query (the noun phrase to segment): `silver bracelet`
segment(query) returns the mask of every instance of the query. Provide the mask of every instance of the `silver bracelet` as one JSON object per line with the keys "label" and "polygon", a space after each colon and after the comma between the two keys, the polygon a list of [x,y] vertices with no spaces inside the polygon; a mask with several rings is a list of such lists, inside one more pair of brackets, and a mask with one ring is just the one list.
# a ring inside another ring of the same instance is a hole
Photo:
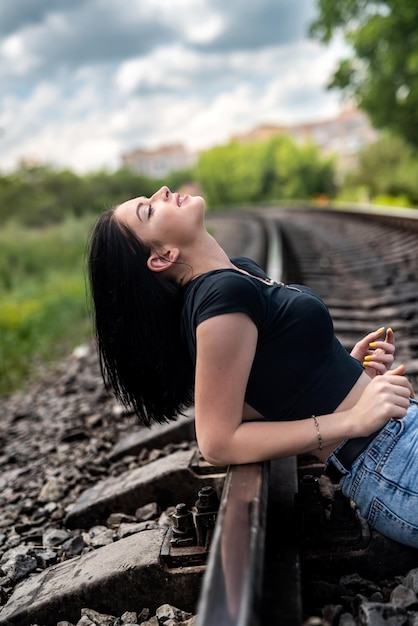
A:
{"label": "silver bracelet", "polygon": [[319,424],[316,416],[314,415],[311,416],[314,421],[315,426],[316,428],[319,447],[319,451],[323,449],[323,442],[322,437],[320,431]]}

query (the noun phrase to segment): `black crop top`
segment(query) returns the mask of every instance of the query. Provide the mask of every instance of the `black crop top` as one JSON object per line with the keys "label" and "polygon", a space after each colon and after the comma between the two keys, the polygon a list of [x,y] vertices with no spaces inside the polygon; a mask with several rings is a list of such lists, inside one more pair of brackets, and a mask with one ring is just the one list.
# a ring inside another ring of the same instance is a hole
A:
{"label": "black crop top", "polygon": [[253,275],[247,276],[233,269],[224,269],[211,271],[191,281],[185,288],[182,324],[192,358],[196,362],[196,327],[208,318],[228,313],[241,312],[249,316],[258,329],[258,343],[247,386],[245,401],[269,420],[294,420],[322,414],[332,413],[345,397],[361,375],[363,368],[359,361],[350,356],[334,335],[333,323],[327,308],[318,295],[308,287],[297,285],[285,286],[279,282],[269,286],[253,276],[268,278],[262,269],[254,262],[243,257],[230,259],[238,267]]}

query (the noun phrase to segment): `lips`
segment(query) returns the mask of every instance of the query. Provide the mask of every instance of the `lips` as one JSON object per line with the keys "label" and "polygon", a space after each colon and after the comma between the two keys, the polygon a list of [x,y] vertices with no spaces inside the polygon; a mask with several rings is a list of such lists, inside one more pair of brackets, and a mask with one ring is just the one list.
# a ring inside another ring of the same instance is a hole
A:
{"label": "lips", "polygon": [[189,196],[187,194],[183,196],[179,196],[181,195],[177,193],[175,195],[175,199],[178,206],[179,207],[181,207],[183,203],[187,200]]}

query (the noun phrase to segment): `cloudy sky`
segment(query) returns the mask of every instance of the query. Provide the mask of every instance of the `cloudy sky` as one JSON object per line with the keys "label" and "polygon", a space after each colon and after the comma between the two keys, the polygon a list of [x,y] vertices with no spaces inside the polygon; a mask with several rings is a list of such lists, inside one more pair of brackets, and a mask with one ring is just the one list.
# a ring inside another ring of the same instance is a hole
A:
{"label": "cloudy sky", "polygon": [[13,169],[21,158],[29,158],[82,172],[119,166],[121,153],[140,147],[151,148],[177,141],[194,150],[227,142],[232,134],[248,131],[262,123],[288,124],[329,118],[336,114],[341,106],[339,93],[327,92],[325,86],[338,58],[345,52],[339,41],[327,48],[307,38],[307,29],[316,12],[316,0],[0,0],[0,173]]}

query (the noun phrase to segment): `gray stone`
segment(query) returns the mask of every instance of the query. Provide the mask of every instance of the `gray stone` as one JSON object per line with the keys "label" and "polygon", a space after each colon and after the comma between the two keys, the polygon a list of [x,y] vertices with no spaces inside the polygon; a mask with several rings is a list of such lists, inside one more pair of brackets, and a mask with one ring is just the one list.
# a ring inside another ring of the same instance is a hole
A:
{"label": "gray stone", "polygon": [[136,533],[150,530],[159,528],[159,523],[152,521],[147,521],[145,522],[139,522],[135,524],[131,524],[125,523],[120,525],[117,531],[118,538],[124,538]]}
{"label": "gray stone", "polygon": [[175,507],[173,506],[174,507],[169,507],[166,511],[162,512],[158,521],[159,526],[162,528],[166,528],[166,529],[172,526],[173,524],[172,516],[175,511]]}
{"label": "gray stone", "polygon": [[362,602],[359,608],[359,623],[363,626],[406,626],[407,622],[406,611],[389,603],[382,603]]}
{"label": "gray stone", "polygon": [[[165,456],[162,450],[158,449],[152,449],[149,453],[147,459],[147,463],[151,463],[155,461],[164,456]],[[131,466],[129,469],[133,469]]]}
{"label": "gray stone", "polygon": [[121,617],[121,620],[122,624],[127,626],[129,624],[136,624],[138,619],[138,616],[136,612],[131,612],[127,611],[126,613],[125,611]]}
{"label": "gray stone", "polygon": [[2,570],[8,579],[12,582],[16,582],[23,579],[30,573],[36,570],[38,566],[36,558],[27,554],[17,554],[15,558],[8,561],[0,566]]}
{"label": "gray stone", "polygon": [[115,535],[114,531],[110,529],[105,526],[95,526],[90,529],[88,533],[84,533],[83,538],[87,543],[93,547],[97,548],[105,546],[110,544],[114,541]]}
{"label": "gray stone", "polygon": [[332,624],[337,624],[338,618],[342,613],[343,609],[342,605],[338,604],[331,604],[323,606],[322,613],[325,622]]}
{"label": "gray stone", "polygon": [[82,536],[78,534],[78,536],[73,537],[62,544],[61,549],[69,556],[76,556],[80,554],[87,545]]}
{"label": "gray stone", "polygon": [[390,597],[390,601],[396,606],[407,607],[417,602],[417,597],[415,592],[411,589],[403,585],[397,585],[392,591]]}
{"label": "gray stone", "polygon": [[160,622],[165,623],[169,620],[175,620],[178,622],[180,622],[191,617],[191,614],[185,612],[181,610],[176,607],[169,604],[162,604],[156,611],[156,616]]}
{"label": "gray stone", "polygon": [[153,502],[143,506],[139,508],[135,511],[135,518],[139,521],[146,521],[157,518],[160,514],[160,508],[158,502]]}
{"label": "gray stone", "polygon": [[18,584],[7,603],[0,611],[0,626],[8,626],[37,623],[46,626],[56,626],[58,621],[66,620],[76,624],[82,608],[89,606],[102,613],[120,615],[139,606],[149,607],[153,612],[161,603],[162,597],[173,606],[181,606],[190,611],[196,604],[200,588],[204,567],[191,567],[168,570],[160,566],[160,551],[166,532],[162,529],[137,534],[51,567]]}
{"label": "gray stone", "polygon": [[194,425],[194,416],[192,412],[189,416],[179,418],[177,421],[164,424],[155,424],[149,429],[143,428],[134,433],[122,438],[114,447],[109,455],[109,460],[115,460],[128,455],[138,455],[142,449],[163,448],[166,444],[178,443],[185,440],[190,441],[195,438]]}
{"label": "gray stone", "polygon": [[179,626],[195,626],[197,620],[197,616],[193,615],[195,616],[192,616],[188,619],[181,623]]}
{"label": "gray stone", "polygon": [[81,618],[77,623],[76,626],[96,626],[94,622],[87,616],[86,615],[82,617]]}
{"label": "gray stone", "polygon": [[140,625],[141,624],[145,621],[147,621],[150,617],[150,612],[149,608],[143,608],[137,618],[137,619]]}
{"label": "gray stone", "polygon": [[364,578],[355,573],[341,577],[339,584],[351,590],[356,593],[359,593],[363,595],[368,596],[375,592],[379,592],[380,590],[379,586],[374,582]]}
{"label": "gray stone", "polygon": [[55,547],[62,544],[66,541],[72,537],[70,533],[62,529],[50,529],[43,534],[42,541],[43,545],[50,547]]}
{"label": "gray stone", "polygon": [[356,626],[356,622],[353,616],[349,613],[343,613],[340,617],[338,622],[338,626]]}
{"label": "gray stone", "polygon": [[59,500],[63,497],[64,493],[64,487],[61,480],[55,477],[51,477],[43,486],[38,496],[38,500],[43,503],[51,502],[51,501],[55,502]]}
{"label": "gray stone", "polygon": [[133,523],[137,521],[137,520],[136,516],[130,515],[121,512],[119,513],[113,513],[107,518],[106,523],[109,526],[118,526],[122,523]]}
{"label": "gray stone", "polygon": [[88,608],[82,608],[81,611],[81,617],[87,616],[95,625],[100,626],[113,626],[116,620],[116,616],[103,614]]}
{"label": "gray stone", "polygon": [[177,504],[181,493],[181,501],[195,502],[197,493],[203,484],[213,486],[219,493],[222,488],[225,474],[221,472],[211,475],[199,476],[190,467],[195,455],[195,450],[190,451],[179,451],[132,471],[126,472],[116,477],[110,477],[99,482],[83,493],[68,514],[66,520],[66,525],[70,528],[85,528],[106,520],[112,512],[122,511],[128,514],[134,513],[138,508],[150,502],[157,501],[163,508]]}
{"label": "gray stone", "polygon": [[50,550],[44,550],[34,549],[34,555],[36,559],[38,564],[40,568],[45,568],[49,567],[57,562],[58,556],[56,551]]}
{"label": "gray stone", "polygon": [[407,574],[403,579],[403,584],[411,589],[417,594],[418,594],[418,568],[417,568],[410,570]]}
{"label": "gray stone", "polygon": [[157,617],[154,616],[147,620],[146,621],[141,623],[141,626],[160,626],[159,622],[157,618]]}

